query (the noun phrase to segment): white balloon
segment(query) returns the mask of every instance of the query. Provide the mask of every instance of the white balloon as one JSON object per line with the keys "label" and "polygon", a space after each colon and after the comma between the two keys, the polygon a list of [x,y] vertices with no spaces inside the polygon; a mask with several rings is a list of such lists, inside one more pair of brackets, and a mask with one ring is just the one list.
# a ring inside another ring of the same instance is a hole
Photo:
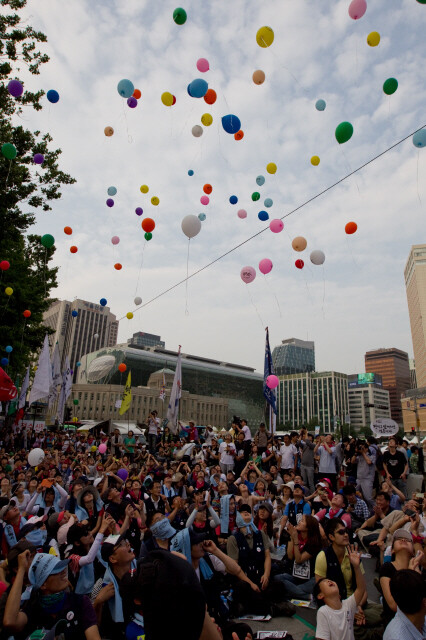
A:
{"label": "white balloon", "polygon": [[136,298],[135,296],[134,303],[137,307],[138,306],[142,303],[142,298],[138,296]]}
{"label": "white balloon", "polygon": [[29,464],[33,467],[40,465],[43,461],[45,457],[45,455],[44,451],[40,448],[34,448],[29,452],[28,459]]}
{"label": "white balloon", "polygon": [[200,232],[201,228],[201,222],[197,216],[191,214],[184,217],[182,221],[181,226],[183,232],[188,238],[192,238],[196,236]]}
{"label": "white balloon", "polygon": [[95,333],[93,337],[96,339],[100,338],[99,337],[99,334],[96,333],[96,335]]}
{"label": "white balloon", "polygon": [[311,252],[310,257],[311,262],[315,265],[321,265],[324,263],[325,259],[325,255],[323,251],[319,250],[315,250]]}
{"label": "white balloon", "polygon": [[199,137],[203,134],[203,128],[199,125],[195,125],[192,129],[192,134],[193,136],[198,138]]}

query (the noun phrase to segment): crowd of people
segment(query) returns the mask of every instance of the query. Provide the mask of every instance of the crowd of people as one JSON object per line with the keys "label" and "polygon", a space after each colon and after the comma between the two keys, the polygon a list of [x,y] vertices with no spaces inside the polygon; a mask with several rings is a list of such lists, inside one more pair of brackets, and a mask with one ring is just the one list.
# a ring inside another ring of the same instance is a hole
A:
{"label": "crowd of people", "polygon": [[[426,535],[426,499],[423,493],[423,450],[393,436],[381,447],[372,436],[364,440],[327,434],[315,436],[302,429],[280,437],[269,433],[265,425],[250,429],[246,420],[235,418],[229,430],[219,433],[211,427],[180,426],[176,435],[161,424],[154,410],[146,421],[146,437],[120,432],[92,434],[59,430],[23,433],[15,426],[0,430],[0,614],[2,640],[53,639],[62,636],[67,640],[108,638],[134,640],[163,640],[167,638],[191,640],[250,639],[253,631],[242,619],[246,615],[293,616],[301,600],[317,610],[316,636],[319,640],[426,639],[425,539]],[[376,590],[378,598],[368,598],[362,556],[375,558],[377,575],[368,591]],[[41,463],[31,467],[31,450],[42,449]],[[418,483],[416,492],[409,491],[412,478]]]}

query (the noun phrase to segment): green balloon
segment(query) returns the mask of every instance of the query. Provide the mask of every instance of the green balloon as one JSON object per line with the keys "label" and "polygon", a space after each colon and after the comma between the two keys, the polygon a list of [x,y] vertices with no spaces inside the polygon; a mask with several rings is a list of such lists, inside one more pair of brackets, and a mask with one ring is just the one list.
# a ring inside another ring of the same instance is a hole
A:
{"label": "green balloon", "polygon": [[46,248],[51,248],[54,244],[55,240],[53,236],[50,234],[46,234],[42,236],[41,240],[41,244]]}
{"label": "green balloon", "polygon": [[152,239],[152,237],[153,237],[151,232],[146,232],[144,235],[145,239],[148,241]]}
{"label": "green balloon", "polygon": [[394,78],[389,78],[384,82],[383,86],[383,90],[386,95],[391,95],[396,92],[396,91],[398,87],[398,81]]}
{"label": "green balloon", "polygon": [[338,143],[341,144],[346,142],[352,137],[353,133],[353,125],[348,122],[341,122],[337,127],[335,131],[335,136]]}
{"label": "green balloon", "polygon": [[176,8],[173,13],[173,19],[175,23],[179,25],[183,25],[186,21],[187,19],[187,15],[186,11],[182,8]]}
{"label": "green balloon", "polygon": [[78,399],[74,399],[73,402],[74,405],[78,405],[79,404],[79,400]]}
{"label": "green balloon", "polygon": [[251,197],[253,201],[258,201],[260,198],[260,193],[258,192],[253,192]]}
{"label": "green balloon", "polygon": [[416,1],[420,3],[421,4],[425,4],[426,6],[426,0],[418,0]]}
{"label": "green balloon", "polygon": [[13,144],[9,143],[4,143],[1,148],[2,155],[6,158],[10,160],[14,159],[17,155],[17,151],[15,146]]}

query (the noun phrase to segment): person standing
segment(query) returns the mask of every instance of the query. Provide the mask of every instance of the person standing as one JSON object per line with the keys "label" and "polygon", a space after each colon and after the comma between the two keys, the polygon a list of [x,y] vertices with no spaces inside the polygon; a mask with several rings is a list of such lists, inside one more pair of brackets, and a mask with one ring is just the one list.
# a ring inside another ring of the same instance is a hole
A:
{"label": "person standing", "polygon": [[260,423],[259,429],[255,435],[259,456],[266,452],[269,440],[271,436],[269,432],[266,429],[265,423]]}
{"label": "person standing", "polygon": [[325,436],[321,436],[314,449],[314,454],[318,454],[320,458],[319,461],[319,478],[329,478],[331,482],[333,490],[336,491],[336,482],[337,476],[335,447],[333,443],[331,434],[326,434]]}
{"label": "person standing", "polygon": [[358,445],[356,454],[352,459],[352,463],[357,465],[357,484],[356,489],[362,491],[364,500],[370,509],[372,509],[374,505],[372,494],[375,474],[377,455],[377,449],[375,445],[369,442],[374,438],[368,438],[367,443],[361,441]]}
{"label": "person standing", "polygon": [[228,471],[233,471],[236,448],[232,441],[231,435],[227,434],[225,437],[224,442],[221,443],[219,447],[220,458],[220,462],[219,462],[222,473],[227,474]]}
{"label": "person standing", "polygon": [[150,413],[147,421],[148,425],[148,446],[150,453],[154,455],[156,451],[157,438],[160,422],[159,418],[157,416],[157,411],[155,410]]}
{"label": "person standing", "polygon": [[395,438],[391,437],[388,443],[388,448],[383,455],[383,465],[386,475],[387,480],[391,480],[394,486],[397,487],[407,498],[406,483],[408,472],[408,461],[405,455],[397,449],[397,442]]}
{"label": "person standing", "polygon": [[303,428],[300,433],[300,437],[298,441],[300,460],[300,469],[303,481],[306,487],[308,487],[310,494],[314,493],[315,489],[314,480],[314,452],[315,446],[312,434],[307,433]]}
{"label": "person standing", "polygon": [[298,455],[296,446],[293,443],[292,445],[290,437],[287,433],[284,437],[284,444],[280,448],[278,455],[278,463],[280,467],[282,477],[286,473],[295,472],[297,465],[297,461]]}

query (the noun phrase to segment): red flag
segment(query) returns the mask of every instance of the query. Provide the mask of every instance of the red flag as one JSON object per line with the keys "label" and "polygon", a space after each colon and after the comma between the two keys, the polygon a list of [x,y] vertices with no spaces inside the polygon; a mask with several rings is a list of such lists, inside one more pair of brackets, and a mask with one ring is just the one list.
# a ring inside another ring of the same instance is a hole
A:
{"label": "red flag", "polygon": [[17,390],[11,379],[4,370],[0,366],[0,401],[5,402],[13,400],[17,394]]}
{"label": "red flag", "polygon": [[24,408],[22,407],[17,411],[14,423],[16,425],[18,424],[20,420],[23,420],[25,412]]}

